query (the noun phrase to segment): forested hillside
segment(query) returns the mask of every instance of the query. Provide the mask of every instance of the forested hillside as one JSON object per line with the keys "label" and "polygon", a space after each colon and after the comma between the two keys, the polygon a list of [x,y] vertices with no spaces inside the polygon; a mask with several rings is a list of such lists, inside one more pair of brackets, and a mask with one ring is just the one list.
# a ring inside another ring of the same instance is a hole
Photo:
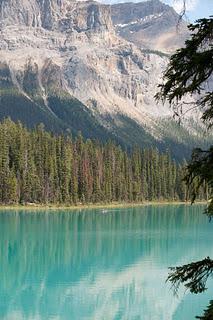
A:
{"label": "forested hillside", "polygon": [[189,159],[193,148],[199,145],[203,148],[209,147],[210,138],[206,137],[198,114],[194,110],[188,112],[180,127],[174,121],[172,112],[168,104],[157,103],[154,97],[161,82],[163,72],[166,68],[169,61],[168,53],[180,45],[187,35],[186,24],[183,20],[179,25],[179,33],[176,32],[176,26],[179,16],[172,8],[158,0],[135,3],[116,4],[112,6],[93,1],[47,0],[1,0],[0,31],[0,121],[9,117],[15,122],[20,121],[30,129],[42,123],[47,131],[58,134],[70,132],[75,138],[80,130],[84,139],[97,139],[103,143],[112,140],[119,144],[122,148],[130,150],[135,145],[143,149],[152,146],[162,152],[169,151],[175,160],[182,162],[184,158]]}
{"label": "forested hillside", "polygon": [[183,174],[183,168],[171,160],[169,154],[161,154],[155,149],[144,150],[136,149],[130,154],[124,151],[118,146],[110,142],[103,145],[96,141],[84,140],[80,133],[76,139],[63,135],[54,136],[44,130],[43,125],[38,126],[35,130],[29,131],[20,123],[16,124],[8,119],[0,124],[0,203],[4,204],[19,203],[37,203],[68,204],[104,202],[108,203],[114,201],[137,202],[145,200],[186,200],[186,187],[182,180]]}

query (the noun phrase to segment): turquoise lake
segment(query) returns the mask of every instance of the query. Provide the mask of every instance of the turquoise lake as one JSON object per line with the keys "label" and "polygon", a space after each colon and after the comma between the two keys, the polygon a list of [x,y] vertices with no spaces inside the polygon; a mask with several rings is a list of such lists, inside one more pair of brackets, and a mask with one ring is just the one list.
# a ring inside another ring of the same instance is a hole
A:
{"label": "turquoise lake", "polygon": [[186,205],[163,205],[121,209],[107,209],[64,211],[0,211],[0,320],[6,320],[109,320],[184,320],[194,319],[196,315],[200,315],[212,297],[213,287],[212,279],[207,283],[208,289],[204,294],[192,295],[181,288],[178,297],[174,296],[170,284],[165,282],[168,274],[168,267],[179,265],[209,256],[213,257],[213,223],[203,214],[204,206],[198,205],[190,206]]}

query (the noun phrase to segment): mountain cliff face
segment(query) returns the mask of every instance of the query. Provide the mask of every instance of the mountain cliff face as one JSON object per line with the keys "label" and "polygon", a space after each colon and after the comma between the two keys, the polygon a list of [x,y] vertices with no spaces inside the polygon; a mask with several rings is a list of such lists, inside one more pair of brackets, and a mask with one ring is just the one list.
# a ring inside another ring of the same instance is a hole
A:
{"label": "mountain cliff face", "polygon": [[111,28],[111,21],[109,18],[109,12],[107,6],[102,5],[101,7],[94,3],[83,3],[66,0],[26,0],[8,1],[2,0],[0,4],[1,8],[1,25],[4,26],[16,25],[37,28],[43,28],[47,30],[58,30],[62,31],[74,29],[78,31],[87,31],[92,29]]}
{"label": "mountain cliff face", "polygon": [[113,24],[114,24],[116,31],[119,35],[127,40],[132,42],[138,46],[144,48],[166,52],[171,52],[183,46],[184,42],[188,35],[187,25],[184,19],[180,21],[179,16],[174,9],[158,0],[152,0],[144,2],[134,3],[129,2],[112,5],[111,12]]}
{"label": "mountain cliff face", "polygon": [[[165,54],[151,52],[126,40],[118,35],[113,25],[122,22],[130,23],[135,17],[130,15],[130,20],[126,21],[124,9],[120,9],[120,15],[116,14],[119,7],[104,5],[92,1],[80,2],[65,0],[0,0],[0,118],[9,116],[14,120],[21,120],[30,127],[42,121],[47,128],[59,132],[69,131],[76,134],[80,129],[85,137],[106,139],[111,138],[126,146],[137,144],[144,146],[156,145],[162,149],[171,148],[175,154],[181,145],[183,153],[189,142],[194,143],[198,138],[198,131],[193,119],[188,118],[185,122],[185,126],[190,126],[190,132],[185,129],[179,129],[177,125],[173,125],[171,118],[172,113],[168,106],[157,105],[153,97],[169,59]],[[152,11],[149,6],[147,15],[150,15]],[[158,9],[154,9],[153,14],[157,14]],[[150,3],[160,3],[155,0]]]}

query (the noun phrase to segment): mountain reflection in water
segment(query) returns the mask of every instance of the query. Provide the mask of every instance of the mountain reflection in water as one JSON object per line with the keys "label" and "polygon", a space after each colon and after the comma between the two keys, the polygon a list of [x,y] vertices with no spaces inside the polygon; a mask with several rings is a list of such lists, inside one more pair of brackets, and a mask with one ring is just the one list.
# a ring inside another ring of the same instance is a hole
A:
{"label": "mountain reflection in water", "polygon": [[[163,205],[121,209],[107,209],[103,210],[49,211],[37,211],[33,212],[19,211],[0,212],[0,319],[15,320],[27,319],[32,320],[84,320],[178,320],[193,319],[195,315],[200,315],[211,297],[210,290],[201,295],[186,294],[184,288],[179,291],[179,297],[174,297],[169,284],[165,282],[168,274],[168,267],[178,265],[209,256],[213,256],[213,248],[211,244],[213,239],[212,224],[202,212],[204,207],[199,205],[194,206],[182,205]],[[212,289],[213,285],[209,282],[208,287]]]}

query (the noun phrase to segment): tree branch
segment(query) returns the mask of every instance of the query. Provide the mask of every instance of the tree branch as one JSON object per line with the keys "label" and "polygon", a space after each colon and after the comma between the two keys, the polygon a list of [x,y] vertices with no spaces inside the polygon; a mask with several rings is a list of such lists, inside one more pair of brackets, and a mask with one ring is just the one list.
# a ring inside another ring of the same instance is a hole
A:
{"label": "tree branch", "polygon": [[170,270],[172,271],[169,275],[167,279],[167,281],[171,281],[174,292],[176,294],[179,288],[180,284],[182,284],[183,283],[186,288],[191,292],[196,294],[202,292],[206,290],[206,282],[209,276],[212,275],[213,271],[213,260],[212,260],[208,257],[203,260],[195,262],[181,266],[175,267],[171,267]]}

